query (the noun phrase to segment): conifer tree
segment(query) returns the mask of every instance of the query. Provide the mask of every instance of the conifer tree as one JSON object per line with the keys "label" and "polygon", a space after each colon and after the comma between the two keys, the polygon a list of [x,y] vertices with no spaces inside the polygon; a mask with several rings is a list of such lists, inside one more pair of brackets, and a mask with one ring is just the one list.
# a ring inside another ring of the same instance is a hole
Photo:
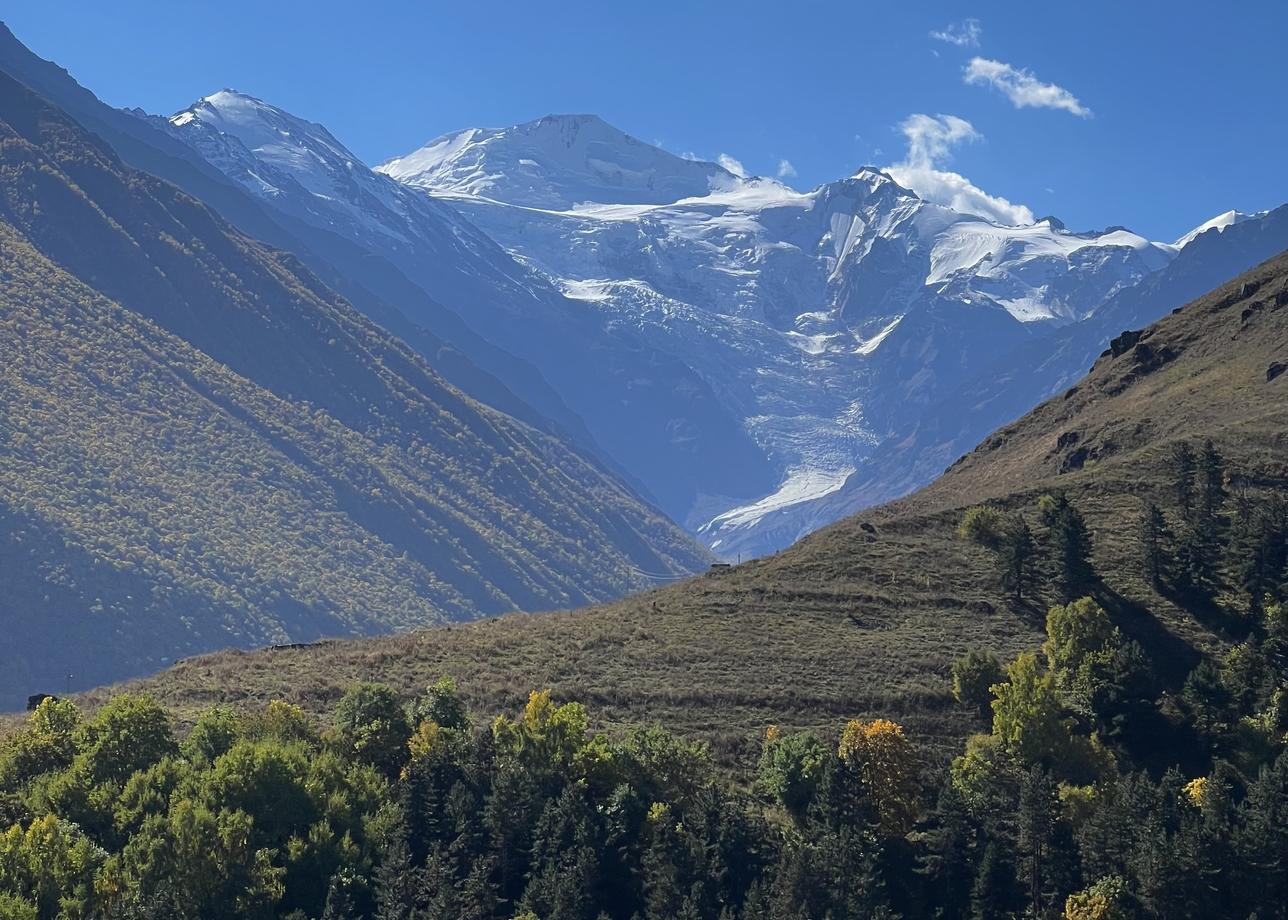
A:
{"label": "conifer tree", "polygon": [[1197,459],[1189,442],[1181,441],[1173,445],[1171,459],[1173,492],[1176,504],[1183,520],[1188,521],[1194,509],[1197,469]]}
{"label": "conifer tree", "polygon": [[1165,518],[1156,504],[1150,502],[1145,505],[1140,524],[1140,540],[1142,564],[1145,576],[1152,586],[1158,589],[1164,582],[1168,571],[1167,550],[1167,527]]}
{"label": "conifer tree", "polygon": [[958,535],[981,546],[994,554],[998,580],[1002,587],[1010,592],[1017,604],[1022,602],[1032,578],[1032,564],[1035,548],[1031,530],[1021,514],[1007,514],[992,506],[978,506],[967,510],[958,528]]}
{"label": "conifer tree", "polygon": [[1204,444],[1199,460],[1199,477],[1201,508],[1203,514],[1210,517],[1219,514],[1223,508],[1226,496],[1224,485],[1224,459],[1210,438]]}
{"label": "conifer tree", "polygon": [[999,842],[994,840],[987,843],[980,861],[970,898],[970,920],[1009,920],[1014,914],[1020,900],[1013,866],[1007,856],[1007,852]]}
{"label": "conifer tree", "polygon": [[1094,571],[1091,560],[1092,548],[1091,536],[1082,515],[1063,493],[1044,495],[1038,504],[1045,528],[1048,547],[1055,570],[1056,587],[1064,601],[1070,601],[1086,591],[1094,582]]}

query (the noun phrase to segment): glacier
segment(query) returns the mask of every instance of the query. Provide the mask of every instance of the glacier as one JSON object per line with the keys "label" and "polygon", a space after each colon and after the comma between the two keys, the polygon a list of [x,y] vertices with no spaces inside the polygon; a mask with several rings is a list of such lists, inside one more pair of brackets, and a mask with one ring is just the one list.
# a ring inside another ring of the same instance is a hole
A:
{"label": "glacier", "polygon": [[520,260],[599,313],[605,325],[629,324],[654,346],[678,357],[704,377],[769,459],[777,480],[772,489],[745,502],[721,495],[700,495],[681,522],[724,558],[763,554],[789,544],[820,523],[811,508],[863,468],[863,461],[911,413],[932,403],[1000,351],[1051,325],[1077,322],[1117,291],[1169,263],[1178,249],[1118,228],[1092,233],[1073,233],[1052,217],[1027,226],[1007,226],[923,200],[878,167],[864,167],[849,177],[803,193],[771,178],[737,176],[715,164],[689,160],[640,142],[589,116],[551,116],[510,129],[452,133],[376,170],[448,202]]}
{"label": "glacier", "polygon": [[553,115],[508,128],[459,130],[369,170],[324,128],[228,89],[205,98],[167,120],[167,129],[266,202],[389,256],[430,293],[460,313],[479,334],[538,368],[616,464],[667,512],[723,559],[771,553],[827,522],[859,482],[865,495],[895,496],[864,480],[872,455],[1003,355],[1058,328],[1083,322],[1108,300],[1168,265],[1197,234],[1235,222],[1221,217],[1175,243],[1153,242],[1122,227],[1075,233],[1053,217],[1014,227],[924,200],[875,165],[805,192],[771,178],[739,176],[718,164],[679,156],[630,136],[593,115]]}

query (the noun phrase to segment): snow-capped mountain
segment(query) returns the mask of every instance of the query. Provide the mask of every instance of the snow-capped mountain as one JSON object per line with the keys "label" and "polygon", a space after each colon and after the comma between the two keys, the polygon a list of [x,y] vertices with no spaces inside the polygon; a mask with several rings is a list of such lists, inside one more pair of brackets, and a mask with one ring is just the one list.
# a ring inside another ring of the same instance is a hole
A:
{"label": "snow-capped mountain", "polygon": [[[568,298],[542,273],[512,256],[446,202],[368,168],[325,129],[246,94],[225,90],[208,96],[160,124],[265,203],[299,220],[338,235],[388,260],[439,303],[456,311],[478,336],[532,365],[585,424],[599,449],[674,518],[682,518],[695,499],[718,487],[722,493],[751,499],[772,484],[773,472],[759,447],[746,435],[741,420],[714,393],[703,377],[676,357],[641,340],[635,323],[605,324],[603,315],[583,300]],[[413,321],[430,323],[431,318],[413,314]],[[506,380],[523,396],[518,381]],[[503,379],[505,368],[491,368]]]}
{"label": "snow-capped mountain", "polygon": [[1214,230],[1219,234],[1229,227],[1251,220],[1263,217],[1268,212],[1264,211],[1253,214],[1249,214],[1235,210],[1229,210],[1208,220],[1181,237],[1174,245],[1178,249],[1182,249],[1192,242],[1200,235],[1210,230]]}
{"label": "snow-capped mountain", "polygon": [[580,203],[665,204],[735,184],[736,177],[718,165],[694,160],[683,160],[625,134],[594,115],[551,116],[503,130],[471,129],[441,138],[406,156],[385,163],[382,171],[408,184],[475,197],[490,198],[508,203],[563,210]]}
{"label": "snow-capped mountain", "polygon": [[370,171],[324,128],[240,93],[223,90],[169,119],[168,129],[263,201],[387,256],[435,297],[458,311],[481,336],[535,365],[610,456],[680,521],[722,556],[761,554],[786,545],[825,521],[841,494],[877,494],[882,485],[860,489],[874,453],[917,418],[1013,351],[1061,327],[1080,324],[1108,300],[1164,267],[1204,231],[1222,232],[1242,215],[1223,215],[1173,244],[1155,243],[1122,228],[1078,234],[1051,217],[1026,226],[1007,226],[923,200],[876,167],[804,193],[767,178],[747,177],[643,143],[589,115],[549,116],[511,129],[458,131]]}
{"label": "snow-capped mountain", "polygon": [[1122,288],[1081,321],[1054,327],[997,356],[933,406],[904,419],[855,475],[835,492],[792,509],[795,517],[815,527],[905,494],[933,478],[985,439],[1038,404],[1076,385],[1112,341],[1126,330],[1138,330],[1288,249],[1288,204],[1234,221],[1223,215],[1182,238],[1186,243],[1170,263],[1133,286]]}
{"label": "snow-capped mountain", "polygon": [[[924,201],[875,167],[803,194],[770,179],[747,178],[667,153],[584,116],[551,116],[500,131],[467,130],[437,140],[377,170],[449,201],[503,247],[595,311],[605,326],[632,326],[653,347],[677,357],[702,376],[770,459],[777,486],[748,502],[717,493],[698,495],[682,521],[723,555],[762,553],[786,545],[818,522],[794,519],[791,508],[808,506],[839,487],[908,414],[932,403],[999,353],[1052,325],[1078,321],[1111,295],[1167,264],[1178,250],[1116,227],[1099,233],[1073,233],[1052,217],[1025,227],[1008,227]],[[685,196],[663,201],[664,189]]]}
{"label": "snow-capped mountain", "polygon": [[[167,120],[171,132],[197,150],[206,160],[256,195],[293,215],[380,250],[392,250],[422,258],[428,250],[444,274],[450,266],[467,265],[488,284],[497,286],[516,296],[528,296],[541,281],[498,253],[492,240],[465,222],[452,208],[373,172],[320,125],[296,117],[249,95],[226,89],[204,98]],[[429,265],[420,265],[421,274],[435,270]]]}

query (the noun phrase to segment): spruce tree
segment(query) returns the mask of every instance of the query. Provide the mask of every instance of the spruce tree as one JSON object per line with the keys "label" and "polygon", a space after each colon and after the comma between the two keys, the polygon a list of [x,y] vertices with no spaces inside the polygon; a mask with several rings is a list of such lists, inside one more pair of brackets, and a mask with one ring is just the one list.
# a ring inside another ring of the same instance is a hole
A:
{"label": "spruce tree", "polygon": [[1171,460],[1173,492],[1177,507],[1183,519],[1188,521],[1194,509],[1197,468],[1197,459],[1192,448],[1188,442],[1180,441],[1173,446]]}
{"label": "spruce tree", "polygon": [[1020,875],[1026,886],[1030,915],[1034,917],[1046,916],[1046,907],[1052,901],[1049,863],[1054,862],[1053,845],[1059,813],[1059,802],[1054,781],[1038,766],[1030,769],[1021,784],[1017,847],[1020,858]]}
{"label": "spruce tree", "polygon": [[988,843],[980,860],[970,898],[970,920],[1010,920],[1020,902],[1014,869],[1003,846],[995,840]]}
{"label": "spruce tree", "polygon": [[400,823],[383,852],[376,874],[375,894],[376,906],[375,920],[412,920],[416,915],[419,886],[419,873],[413,863],[410,849],[407,843],[406,826]]}
{"label": "spruce tree", "polygon": [[1149,502],[1145,507],[1141,518],[1140,529],[1141,556],[1145,577],[1155,589],[1161,586],[1165,580],[1168,567],[1167,556],[1167,528],[1165,518],[1156,504]]}
{"label": "spruce tree", "polygon": [[1035,545],[1030,528],[1022,516],[1016,514],[1011,517],[1003,534],[999,552],[999,571],[1003,587],[1011,591],[1016,603],[1022,603],[1032,579],[1032,562],[1035,552]]}
{"label": "spruce tree", "polygon": [[1220,513],[1224,505],[1226,494],[1224,486],[1224,460],[1212,440],[1208,439],[1204,444],[1199,460],[1199,477],[1201,508],[1202,513],[1209,516],[1214,516]]}
{"label": "spruce tree", "polygon": [[1085,593],[1094,583],[1094,569],[1091,561],[1092,547],[1091,535],[1081,514],[1063,493],[1044,495],[1038,504],[1046,530],[1046,540],[1055,571],[1056,586],[1063,600],[1068,602]]}

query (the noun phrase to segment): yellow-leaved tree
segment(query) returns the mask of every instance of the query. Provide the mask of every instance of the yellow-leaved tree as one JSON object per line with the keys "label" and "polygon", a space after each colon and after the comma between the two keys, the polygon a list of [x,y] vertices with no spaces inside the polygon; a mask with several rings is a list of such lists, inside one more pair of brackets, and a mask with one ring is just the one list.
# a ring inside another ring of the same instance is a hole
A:
{"label": "yellow-leaved tree", "polygon": [[841,761],[859,775],[876,808],[882,831],[891,836],[901,836],[909,832],[916,818],[919,804],[919,762],[913,746],[897,723],[883,718],[870,721],[851,720],[842,731],[838,752]]}

